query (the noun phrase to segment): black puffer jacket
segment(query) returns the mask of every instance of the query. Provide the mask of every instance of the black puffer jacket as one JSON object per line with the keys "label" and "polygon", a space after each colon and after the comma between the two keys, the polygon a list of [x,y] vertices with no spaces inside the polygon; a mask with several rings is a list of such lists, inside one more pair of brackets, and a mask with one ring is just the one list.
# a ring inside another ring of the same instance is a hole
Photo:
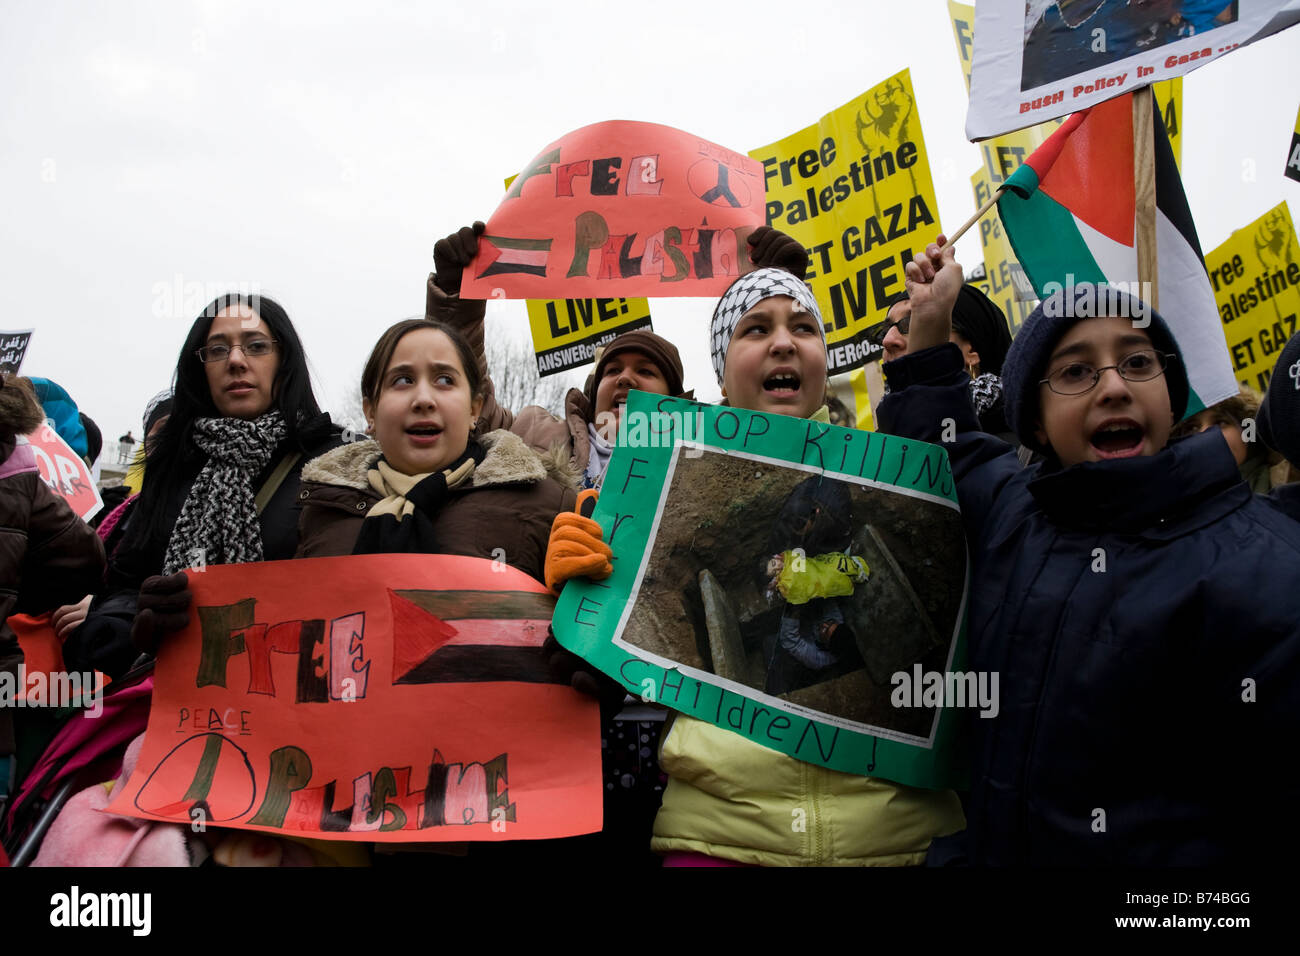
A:
{"label": "black puffer jacket", "polygon": [[1192,865],[1287,859],[1298,841],[1293,820],[1300,784],[1291,750],[1300,732],[1300,523],[1286,521],[1245,486],[1218,429],[1177,441],[1154,456],[1057,468],[1041,464],[1022,469],[1007,445],[978,431],[957,347],[945,344],[886,364],[893,389],[878,409],[881,431],[940,444],[944,419],[957,421],[958,439],[948,445],[973,562],[968,631],[971,667],[1000,677],[1000,711],[994,719],[972,719],[974,743],[967,849],[973,863]]}

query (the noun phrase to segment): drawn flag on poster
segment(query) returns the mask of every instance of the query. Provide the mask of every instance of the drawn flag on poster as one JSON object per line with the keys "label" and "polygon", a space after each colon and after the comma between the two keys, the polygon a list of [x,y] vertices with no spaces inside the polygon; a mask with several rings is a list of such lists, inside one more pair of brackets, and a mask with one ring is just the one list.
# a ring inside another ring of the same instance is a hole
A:
{"label": "drawn flag on poster", "polygon": [[693,296],[715,297],[750,266],[746,238],[763,220],[764,188],[761,167],[748,157],[671,127],[641,122],[611,121],[576,129],[543,149],[513,181],[488,223],[476,256],[465,271],[460,294],[466,298],[523,298],[528,299]]}
{"label": "drawn flag on poster", "polygon": [[166,643],[158,657],[148,728],[135,771],[113,798],[109,811],[154,820],[193,822],[321,839],[403,843],[557,838],[592,832],[601,826],[600,730],[597,703],[554,679],[541,650],[555,601],[544,586],[519,570],[474,557],[394,554],[327,558],[222,566],[187,572],[195,610],[190,627]]}
{"label": "drawn flag on poster", "polygon": [[[1142,300],[1148,298],[1139,285],[1132,98],[1130,94],[1073,115],[1009,177],[997,206],[1012,248],[1041,299],[1057,285],[1068,288],[1079,282],[1105,282],[1133,292]],[[1187,412],[1193,414],[1237,392],[1200,245],[1163,126],[1155,112],[1155,228],[1159,310],[1179,342],[1192,389]]]}

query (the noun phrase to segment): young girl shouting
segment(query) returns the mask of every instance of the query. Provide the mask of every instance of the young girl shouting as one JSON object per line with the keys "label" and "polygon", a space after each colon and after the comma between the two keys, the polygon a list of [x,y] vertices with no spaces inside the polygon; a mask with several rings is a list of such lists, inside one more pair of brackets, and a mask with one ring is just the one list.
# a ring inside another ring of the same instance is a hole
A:
{"label": "young girl shouting", "polygon": [[[932,839],[962,829],[962,810],[954,793],[909,787],[883,779],[844,773],[813,765],[764,747],[730,731],[677,713],[661,740],[660,767],[670,777],[655,824],[652,848],[666,856],[665,865],[726,865],[730,863],[765,865],[910,865],[922,863]],[[822,320],[813,294],[804,282],[784,270],[763,268],[738,279],[719,300],[710,328],[713,364],[726,402],[733,407],[829,422],[825,401],[827,363]],[[796,815],[806,823],[801,829],[791,825]]]}

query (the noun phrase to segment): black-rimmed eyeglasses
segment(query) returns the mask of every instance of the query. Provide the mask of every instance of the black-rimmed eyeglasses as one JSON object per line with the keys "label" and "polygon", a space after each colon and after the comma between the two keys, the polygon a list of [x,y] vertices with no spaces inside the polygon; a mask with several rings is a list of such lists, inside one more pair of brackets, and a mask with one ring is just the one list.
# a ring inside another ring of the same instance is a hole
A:
{"label": "black-rimmed eyeglasses", "polygon": [[1118,364],[1096,368],[1085,363],[1070,363],[1056,370],[1037,384],[1047,384],[1054,393],[1070,396],[1083,394],[1090,391],[1099,383],[1102,372],[1113,368],[1125,380],[1131,382],[1142,382],[1151,380],[1163,374],[1170,360],[1176,359],[1176,355],[1152,350],[1140,350],[1123,357]]}

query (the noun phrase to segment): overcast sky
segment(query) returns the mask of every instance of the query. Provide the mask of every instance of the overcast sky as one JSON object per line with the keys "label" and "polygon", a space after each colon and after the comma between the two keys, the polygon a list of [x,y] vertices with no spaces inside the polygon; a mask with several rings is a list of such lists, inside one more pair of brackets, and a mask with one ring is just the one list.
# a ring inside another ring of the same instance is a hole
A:
{"label": "overcast sky", "polygon": [[[578,126],[613,118],[666,123],[743,152],[789,135],[902,69],[909,67],[945,229],[954,229],[975,210],[968,177],[979,165],[978,150],[963,139],[966,93],[945,3],[699,3],[411,3],[71,2],[4,0],[5,27],[0,36],[0,329],[36,328],[23,371],[60,381],[111,441],[139,423],[144,403],[170,380],[185,333],[203,303],[228,287],[255,286],[282,301],[303,337],[322,405],[337,408],[357,387],[362,363],[381,331],[398,318],[422,313],[434,239],[494,210],[506,175],[519,170],[541,147]],[[1300,213],[1300,185],[1281,176],[1300,100],[1300,30],[1293,29],[1216,61],[1186,77],[1182,175],[1205,250],[1285,198]],[[717,398],[707,347],[708,299],[653,301],[655,328],[678,343],[698,398]],[[523,302],[491,303],[489,334],[528,336]],[[957,246],[967,270],[981,260],[975,232]],[[190,282],[206,287],[196,309],[185,300]]]}

